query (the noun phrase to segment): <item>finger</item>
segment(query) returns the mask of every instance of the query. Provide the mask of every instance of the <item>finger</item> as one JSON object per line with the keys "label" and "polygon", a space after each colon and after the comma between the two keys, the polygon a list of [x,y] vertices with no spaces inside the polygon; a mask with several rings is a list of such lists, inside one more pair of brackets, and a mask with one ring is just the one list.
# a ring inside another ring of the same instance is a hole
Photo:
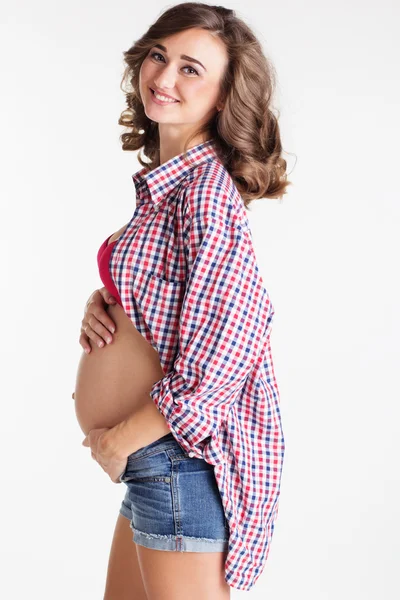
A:
{"label": "finger", "polygon": [[[109,299],[113,297],[105,287],[97,290],[98,294],[94,295],[87,305],[83,322],[88,322],[97,333],[103,337],[102,332],[95,328],[89,321],[90,316],[92,315],[113,334],[115,331],[115,324],[108,314],[105,305]],[[115,302],[111,302],[111,304],[115,304]]]}
{"label": "finger", "polygon": [[109,304],[115,304],[116,302],[116,300],[114,296],[108,291],[106,287],[102,287],[104,288],[100,288],[99,291],[105,302],[106,302]]}
{"label": "finger", "polygon": [[79,343],[83,348],[88,355],[90,353],[92,349],[89,338],[88,337],[85,332],[81,330],[82,331],[80,336],[79,339]]}
{"label": "finger", "polygon": [[90,341],[91,344],[95,344],[100,347],[103,347],[105,342],[104,338],[96,332],[95,328],[103,332],[104,337],[111,339],[110,333],[94,318],[90,317],[91,324],[87,323],[84,326],[84,333]]}
{"label": "finger", "polygon": [[87,324],[104,340],[108,338],[112,339],[110,332],[114,334],[115,328],[115,324],[110,318],[105,310],[101,307],[97,307],[87,314],[86,320]]}

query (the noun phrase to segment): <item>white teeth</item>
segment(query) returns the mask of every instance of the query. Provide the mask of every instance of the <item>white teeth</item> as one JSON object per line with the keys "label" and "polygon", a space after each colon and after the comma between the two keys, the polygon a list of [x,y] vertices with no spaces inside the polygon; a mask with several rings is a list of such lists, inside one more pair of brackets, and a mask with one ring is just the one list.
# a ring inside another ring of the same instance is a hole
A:
{"label": "white teeth", "polygon": [[155,97],[161,101],[171,102],[175,102],[177,101],[163,96],[159,95],[154,91],[154,93]]}

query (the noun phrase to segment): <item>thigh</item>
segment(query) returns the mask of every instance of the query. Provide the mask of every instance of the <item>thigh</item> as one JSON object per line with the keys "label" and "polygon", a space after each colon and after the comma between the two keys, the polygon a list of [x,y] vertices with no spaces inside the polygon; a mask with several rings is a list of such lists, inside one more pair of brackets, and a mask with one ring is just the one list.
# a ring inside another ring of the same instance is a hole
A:
{"label": "thigh", "polygon": [[156,442],[140,450],[129,457],[127,467],[121,477],[128,489],[121,509],[126,516],[132,516],[132,527],[142,579],[148,600],[229,600],[231,587],[225,582],[225,565],[229,535],[229,528],[226,521],[212,466],[203,460],[189,457],[171,437],[166,436],[164,441]]}
{"label": "thigh", "polygon": [[136,549],[136,545],[133,541],[133,536],[129,519],[119,513],[115,529],[110,552],[105,590],[104,596],[103,600],[144,600],[148,600],[143,583]]}
{"label": "thigh", "polygon": [[230,600],[230,586],[226,583],[224,575],[224,566],[227,553],[223,552],[204,553],[194,552],[176,552],[151,549],[137,544],[137,550],[140,568],[148,600],[203,600]]}

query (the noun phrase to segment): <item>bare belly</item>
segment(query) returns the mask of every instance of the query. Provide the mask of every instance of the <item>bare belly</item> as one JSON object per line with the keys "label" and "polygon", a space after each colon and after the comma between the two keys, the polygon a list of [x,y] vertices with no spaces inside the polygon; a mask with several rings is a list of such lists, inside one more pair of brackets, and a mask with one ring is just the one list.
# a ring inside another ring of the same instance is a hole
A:
{"label": "bare belly", "polygon": [[[152,385],[164,376],[157,352],[137,330],[120,305],[116,304],[106,307],[116,327],[111,344],[106,344],[101,348],[91,341],[92,349],[88,355],[83,351],[78,367],[74,396],[76,415],[79,425],[86,436],[91,429],[104,427],[111,428],[133,413],[145,403],[153,402],[149,394]],[[169,433],[167,422],[165,422],[165,433]],[[158,420],[156,429],[159,433],[160,426]]]}

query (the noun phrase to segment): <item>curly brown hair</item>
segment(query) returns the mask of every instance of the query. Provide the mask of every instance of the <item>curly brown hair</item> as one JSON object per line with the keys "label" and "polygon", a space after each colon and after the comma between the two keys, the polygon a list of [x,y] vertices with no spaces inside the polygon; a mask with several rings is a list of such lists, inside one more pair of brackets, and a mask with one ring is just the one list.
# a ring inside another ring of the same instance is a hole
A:
{"label": "curly brown hair", "polygon": [[154,45],[169,36],[193,28],[204,29],[220,39],[226,45],[229,61],[221,83],[221,97],[225,108],[213,116],[209,122],[199,127],[187,141],[184,147],[184,158],[192,140],[199,135],[207,134],[207,139],[212,139],[219,158],[229,173],[243,200],[246,210],[252,200],[263,198],[282,198],[291,182],[287,181],[286,169],[287,163],[281,156],[282,148],[278,119],[272,111],[271,100],[275,88],[276,76],[274,67],[264,54],[261,45],[247,24],[236,15],[235,11],[224,7],[194,2],[187,2],[177,4],[165,10],[143,36],[133,44],[129,50],[123,52],[125,67],[120,87],[125,94],[128,108],[121,113],[118,123],[128,128],[120,137],[123,150],[137,150],[142,148],[147,161],[138,153],[138,162],[151,170],[160,165],[159,133],[158,124],[147,117],[139,91],[139,74],[142,63]]}

